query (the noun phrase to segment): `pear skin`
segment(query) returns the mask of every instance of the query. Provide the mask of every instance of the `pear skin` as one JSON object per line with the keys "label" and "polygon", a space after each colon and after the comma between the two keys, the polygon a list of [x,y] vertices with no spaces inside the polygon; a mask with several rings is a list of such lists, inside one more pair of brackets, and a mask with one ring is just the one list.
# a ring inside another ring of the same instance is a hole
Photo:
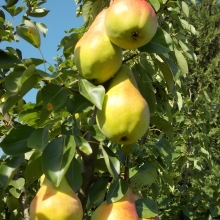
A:
{"label": "pear skin", "polygon": [[149,127],[150,115],[149,108],[147,103],[140,93],[137,87],[136,82],[132,73],[129,67],[123,64],[110,83],[109,88],[105,95],[103,103],[102,110],[98,110],[96,118],[97,124],[100,129],[107,138],[112,141],[118,144],[128,145],[133,143],[143,136],[146,132]]}
{"label": "pear skin", "polygon": [[142,46],[148,43],[152,39],[156,32],[157,28],[157,20],[156,15],[154,10],[149,3],[145,0],[114,0],[107,10],[105,18],[105,29],[108,36],[113,43],[125,49],[134,49]]}
{"label": "pear skin", "polygon": [[91,81],[95,84],[99,84],[103,83],[112,77],[119,69],[122,63],[122,49],[112,43],[109,39],[105,32],[104,22],[104,18],[106,13],[106,9],[99,13],[93,22],[89,29],[81,38],[77,43],[74,50],[74,60],[77,68],[82,77]]}
{"label": "pear skin", "polygon": [[69,185],[65,177],[64,177],[60,183],[59,187],[55,187],[47,178],[42,179],[41,177],[41,181],[43,180],[41,187],[32,201],[30,205],[30,220],[82,220],[83,216],[83,211],[82,206],[80,201],[75,193]]}
{"label": "pear skin", "polygon": [[139,219],[137,214],[136,209],[133,193],[131,189],[128,189],[123,198],[116,202],[109,204],[105,201],[95,210],[92,216],[91,220],[123,220],[121,219],[128,220],[137,220]]}

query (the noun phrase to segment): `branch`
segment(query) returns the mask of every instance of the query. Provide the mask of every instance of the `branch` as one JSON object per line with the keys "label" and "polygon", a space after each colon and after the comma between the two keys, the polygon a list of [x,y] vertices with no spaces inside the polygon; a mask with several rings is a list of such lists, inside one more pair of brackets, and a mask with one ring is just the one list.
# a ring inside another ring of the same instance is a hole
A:
{"label": "branch", "polygon": [[27,197],[25,188],[23,187],[21,194],[19,198],[20,208],[21,206],[22,215],[24,220],[30,220],[29,211],[29,202]]}
{"label": "branch", "polygon": [[[78,196],[82,204],[83,209],[85,212],[88,196],[90,189],[91,186],[94,181],[94,174],[95,164],[97,157],[99,149],[99,142],[98,142],[93,138],[92,137],[89,131],[86,138],[89,143],[90,141],[90,145],[92,149],[92,154],[88,155],[83,152],[80,152],[83,162],[83,170],[82,174],[83,178],[83,182],[81,187],[78,193]],[[94,114],[92,120],[92,124],[95,124],[95,119],[97,110],[95,107]]]}
{"label": "branch", "polygon": [[126,157],[125,164],[124,175],[124,179],[128,184],[129,182],[129,173],[130,161],[130,157],[128,154]]}
{"label": "branch", "polygon": [[133,54],[133,55],[123,60],[122,63],[125,63],[130,60],[139,55],[140,54]]}

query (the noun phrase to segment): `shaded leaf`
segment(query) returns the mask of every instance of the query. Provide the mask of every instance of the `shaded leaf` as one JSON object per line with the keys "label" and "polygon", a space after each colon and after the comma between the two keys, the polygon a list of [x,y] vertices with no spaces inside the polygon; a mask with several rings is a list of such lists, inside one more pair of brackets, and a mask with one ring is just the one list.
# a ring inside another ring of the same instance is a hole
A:
{"label": "shaded leaf", "polygon": [[158,215],[158,207],[156,202],[148,198],[143,198],[145,199],[139,199],[135,201],[135,203],[138,215],[141,218],[152,218]]}
{"label": "shaded leaf", "polygon": [[27,141],[27,145],[29,148],[33,148],[41,152],[43,152],[44,149],[47,145],[49,141],[49,126],[45,126],[44,128],[39,128],[33,131],[33,132],[30,136]]}
{"label": "shaded leaf", "polygon": [[6,154],[15,156],[20,155],[27,152],[31,150],[27,145],[27,140],[31,134],[33,132],[34,128],[26,125],[19,125],[19,126],[12,128],[9,133],[2,141],[0,144],[0,146],[2,149]]}
{"label": "shaded leaf", "polygon": [[167,53],[170,52],[170,49],[166,47],[163,46],[163,45],[150,41],[150,42],[143,46],[138,49],[142,52],[154,53],[159,54]]}
{"label": "shaded leaf", "polygon": [[149,185],[150,187],[152,183],[154,183],[157,177],[157,173],[156,169],[151,167],[152,168],[145,169],[145,170],[140,172],[140,171],[136,174],[130,179],[130,187],[135,191],[143,190],[149,188]]}
{"label": "shaded leaf", "polygon": [[115,202],[116,202],[124,197],[124,196],[128,189],[128,185],[126,181],[122,179],[117,179],[119,180],[113,180],[113,181],[110,185],[106,198],[107,203],[109,204]]}
{"label": "shaded leaf", "polygon": [[70,164],[66,174],[66,176],[70,185],[74,191],[75,192],[77,192],[80,188],[83,182],[82,173],[82,169],[80,164],[75,157],[74,159],[73,157],[73,159]]}
{"label": "shaded leaf", "polygon": [[89,196],[88,196],[90,203],[94,206],[99,205],[104,199],[106,190],[108,183],[108,178],[100,178],[95,182],[93,183],[90,189]]}
{"label": "shaded leaf", "polygon": [[43,102],[44,108],[50,111],[54,110],[57,111],[64,107],[66,103],[68,95],[68,93],[66,89],[65,88],[58,85],[53,84],[49,84],[49,85],[44,86],[42,90],[41,89],[41,94]]}
{"label": "shaded leaf", "polygon": [[156,127],[164,132],[170,139],[172,142],[174,135],[173,126],[167,121],[164,119],[158,116],[152,116],[150,119],[151,124],[156,126]]}
{"label": "shaded leaf", "polygon": [[24,160],[24,156],[22,155],[20,156],[12,157],[8,158],[3,162],[1,162],[0,167],[0,189],[2,186],[5,190],[8,185],[8,184],[11,180],[19,167]]}
{"label": "shaded leaf", "polygon": [[49,180],[56,186],[58,187],[62,179],[66,173],[73,158],[74,157],[76,145],[75,144],[74,137],[69,135],[67,136],[62,136],[51,141],[47,146],[43,152],[42,157],[42,164],[44,173]]}

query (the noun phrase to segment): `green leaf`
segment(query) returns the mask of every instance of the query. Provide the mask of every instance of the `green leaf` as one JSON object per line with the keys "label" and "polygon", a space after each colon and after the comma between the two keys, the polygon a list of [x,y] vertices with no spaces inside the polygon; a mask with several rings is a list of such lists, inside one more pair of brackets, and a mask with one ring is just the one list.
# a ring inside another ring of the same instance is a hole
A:
{"label": "green leaf", "polygon": [[105,162],[109,172],[112,176],[114,180],[117,180],[119,176],[120,172],[120,162],[117,158],[113,151],[110,149],[106,147],[103,146],[101,147]]}
{"label": "green leaf", "polygon": [[170,49],[166,47],[163,46],[163,45],[150,41],[150,42],[143,46],[138,49],[142,52],[154,53],[159,54],[167,53],[170,52]]}
{"label": "green leaf", "polygon": [[21,60],[16,56],[10,53],[11,52],[6,52],[0,49],[0,68],[5,68],[5,69],[7,68],[16,67],[20,64],[22,64]]}
{"label": "green leaf", "polygon": [[90,155],[92,153],[92,149],[90,145],[87,140],[80,136],[74,136],[74,141],[75,139],[76,144],[80,151],[84,152],[85,154]]}
{"label": "green leaf", "polygon": [[158,215],[158,207],[156,202],[148,198],[143,198],[145,199],[139,199],[135,201],[135,203],[138,215],[141,218],[152,218]]}
{"label": "green leaf", "polygon": [[27,141],[27,145],[30,149],[31,148],[35,149],[41,152],[43,152],[43,151],[49,142],[49,126],[45,126],[44,128],[39,128],[33,131],[33,132],[30,136]]}
{"label": "green leaf", "polygon": [[35,22],[36,25],[38,29],[43,35],[45,38],[46,36],[46,35],[48,31],[48,30],[47,26],[43,23],[39,22]]}
{"label": "green leaf", "polygon": [[8,185],[8,184],[11,180],[15,174],[17,170],[21,164],[24,160],[24,156],[22,154],[21,156],[11,157],[7,158],[4,162],[1,162],[0,167],[0,189],[2,186],[5,190]]}
{"label": "green leaf", "polygon": [[123,198],[128,189],[128,185],[126,181],[122,179],[117,179],[119,180],[113,180],[113,181],[110,185],[106,198],[106,200],[108,204],[119,201],[119,200]]}
{"label": "green leaf", "polygon": [[9,98],[6,102],[3,107],[2,112],[4,114],[10,110],[24,95],[36,86],[36,85],[40,80],[41,79],[39,75],[37,74],[32,74],[31,76],[24,81],[21,87],[18,92],[14,95],[10,97]]}
{"label": "green leaf", "polygon": [[89,82],[88,80],[84,79],[80,79],[79,82],[79,90],[82,95],[91,102],[99,109],[101,110],[102,109],[102,105],[104,98],[105,94],[105,90],[103,86],[102,85],[96,86]]}
{"label": "green leaf", "polygon": [[25,70],[25,68],[23,67],[17,67],[5,77],[5,85],[7,90],[13,93],[16,93],[18,90],[20,85],[21,86],[22,86],[21,81],[23,73]]}
{"label": "green leaf", "polygon": [[156,12],[157,11],[160,9],[160,2],[157,0],[149,0],[150,4],[152,5]]}
{"label": "green leaf", "polygon": [[51,114],[51,111],[43,107],[42,107],[39,118],[38,122],[37,120],[37,125],[40,127],[45,124],[48,119],[49,119],[49,115]]}
{"label": "green leaf", "polygon": [[34,128],[26,125],[19,125],[19,126],[12,128],[9,133],[2,141],[0,144],[0,146],[2,149],[6,154],[15,156],[20,155],[27,152],[31,150],[27,145],[27,140],[31,134],[33,132]]}
{"label": "green leaf", "polygon": [[37,66],[43,64],[44,62],[44,60],[36,58],[25,58],[27,59],[23,59],[22,62],[24,65],[28,67],[28,66],[33,65]]}
{"label": "green leaf", "polygon": [[165,47],[171,50],[172,50],[172,47],[173,41],[170,35],[171,34],[169,34],[164,30],[160,27],[158,27],[157,30],[156,34],[154,36],[151,41],[152,42],[156,43]]}
{"label": "green leaf", "polygon": [[42,157],[42,164],[44,173],[49,180],[56,186],[58,187],[70,164],[74,156],[75,152],[76,145],[73,136],[67,135],[69,136],[62,136],[51,141],[47,146],[43,152]]}
{"label": "green leaf", "polygon": [[220,214],[220,208],[218,204],[210,204],[209,207],[210,212],[213,218],[214,217],[218,217]]}
{"label": "green leaf", "polygon": [[57,111],[61,109],[65,106],[67,100],[68,94],[67,90],[65,88],[58,85],[52,84],[51,84],[44,86],[44,87],[41,91],[42,101],[43,99],[43,104],[45,108],[46,109],[50,111],[54,110]]}
{"label": "green leaf", "polygon": [[6,0],[6,7],[10,7],[15,5],[19,0]]}
{"label": "green leaf", "polygon": [[28,20],[25,20],[24,23],[27,27],[28,28],[25,28],[21,26],[17,26],[16,29],[16,33],[25,40],[32,45],[37,48],[40,48],[41,44],[41,41],[39,32],[35,24]]}
{"label": "green leaf", "polygon": [[87,23],[90,17],[90,12],[92,8],[92,6],[94,2],[92,1],[87,0],[87,2],[86,0],[82,6],[82,14],[84,19],[84,23]]}
{"label": "green leaf", "polygon": [[164,132],[172,142],[174,135],[173,127],[169,122],[162,118],[158,116],[152,116],[150,119],[151,124],[156,126],[156,127]]}
{"label": "green leaf", "polygon": [[36,8],[32,10],[28,15],[32,17],[43,17],[47,15],[47,14],[51,11],[44,8]]}
{"label": "green leaf", "polygon": [[177,103],[179,111],[181,111],[183,105],[183,101],[181,93],[177,91],[176,93],[177,97]]}
{"label": "green leaf", "polygon": [[164,183],[168,184],[170,187],[170,189],[173,193],[174,191],[174,184],[173,180],[169,174],[170,173],[164,172],[163,171],[162,177],[164,181]]}
{"label": "green leaf", "polygon": [[25,182],[25,179],[24,178],[20,178],[16,180],[11,180],[9,184],[10,185],[17,189],[21,190],[24,186]]}
{"label": "green leaf", "polygon": [[[172,157],[172,153],[170,143],[168,140],[163,137],[156,143],[156,148],[159,152],[162,157],[165,158],[166,161],[168,165],[171,165]],[[162,166],[164,167],[163,164]]]}
{"label": "green leaf", "polygon": [[153,114],[156,108],[156,98],[155,94],[154,89],[153,87],[150,79],[146,73],[147,70],[142,67],[141,64],[137,64],[133,66],[132,71],[134,72],[134,76],[136,80],[138,87],[142,95],[148,103],[151,114],[152,112]]}
{"label": "green leaf", "polygon": [[72,114],[81,113],[89,106],[91,106],[91,103],[85,98],[80,94],[74,94],[74,96],[70,98],[68,98],[67,103],[67,110]]}
{"label": "green leaf", "polygon": [[100,204],[104,200],[107,186],[108,184],[108,178],[104,178],[103,177],[99,178],[96,182],[94,182],[90,189],[88,198],[89,198],[90,203],[94,206],[96,206]]}
{"label": "green leaf", "polygon": [[97,125],[92,125],[94,126],[90,126],[88,129],[90,133],[96,140],[101,142],[105,140],[106,138],[104,134],[103,136],[103,134]]}
{"label": "green leaf", "polygon": [[25,180],[27,185],[29,185],[41,177],[43,173],[42,166],[42,153],[35,151],[31,156],[25,169],[24,174]]}
{"label": "green leaf", "polygon": [[149,188],[156,180],[157,176],[157,172],[156,169],[151,167],[152,168],[148,168],[143,171],[139,172],[133,176],[130,180],[130,187],[135,191],[137,191]]}
{"label": "green leaf", "polygon": [[17,15],[26,9],[26,7],[25,6],[21,6],[17,7],[15,5],[10,7],[2,6],[12,17]]}
{"label": "green leaf", "polygon": [[66,176],[70,185],[74,191],[75,192],[77,192],[80,188],[83,182],[82,173],[82,169],[80,163],[76,160],[78,159],[73,158],[73,159],[70,164],[66,174]]}
{"label": "green leaf", "polygon": [[21,190],[19,190],[15,188],[10,188],[9,191],[15,198],[19,198],[21,194]]}
{"label": "green leaf", "polygon": [[188,75],[188,65],[186,60],[182,53],[178,50],[176,49],[174,49],[174,52],[177,63],[184,77],[186,76],[187,73]]}
{"label": "green leaf", "polygon": [[184,13],[186,17],[189,17],[189,8],[185,1],[181,1],[181,6],[183,14]]}
{"label": "green leaf", "polygon": [[171,91],[172,91],[174,83],[173,76],[173,74],[169,66],[164,57],[161,58],[164,58],[164,59],[160,59],[162,60],[157,59],[156,62],[160,69],[164,77],[167,84],[168,89]]}

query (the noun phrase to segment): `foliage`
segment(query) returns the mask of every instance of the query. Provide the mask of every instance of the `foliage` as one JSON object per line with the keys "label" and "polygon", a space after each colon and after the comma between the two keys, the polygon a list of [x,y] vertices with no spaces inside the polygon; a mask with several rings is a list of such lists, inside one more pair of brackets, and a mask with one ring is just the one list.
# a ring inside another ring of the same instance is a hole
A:
{"label": "foliage", "polygon": [[[46,60],[34,58],[22,59],[22,51],[9,46],[0,50],[0,100],[1,117],[0,132],[2,140],[0,146],[4,152],[0,160],[0,173],[1,219],[28,219],[28,206],[39,187],[39,178],[44,173],[57,186],[65,174],[71,186],[77,192],[85,211],[84,219],[89,219],[94,209],[106,198],[108,202],[114,202],[122,197],[124,189],[129,186],[135,191],[140,191],[144,195],[146,210],[153,206],[154,213],[146,211],[144,218],[157,214],[162,219],[218,219],[220,215],[219,198],[220,189],[219,180],[220,174],[218,153],[219,149],[219,90],[218,86],[220,57],[219,18],[220,7],[217,1],[205,0],[198,3],[191,1],[149,0],[158,15],[158,31],[150,43],[136,50],[123,52],[123,62],[128,64],[133,70],[140,92],[149,104],[151,115],[151,125],[147,133],[135,143],[127,147],[117,145],[108,141],[98,128],[95,121],[97,108],[101,108],[104,94],[108,86],[108,82],[97,86],[86,80],[81,78],[74,64],[73,51],[76,43],[90,25],[98,13],[111,3],[108,1],[75,1],[78,5],[77,16],[83,16],[84,24],[80,29],[73,28],[60,40],[59,49],[63,49],[63,55],[57,58],[57,64],[46,69]],[[46,36],[47,30],[46,24],[34,21],[36,17],[43,19],[50,11],[42,7],[46,0],[24,0],[25,5],[18,0],[6,0],[0,11],[0,40],[10,42],[23,38],[41,52],[41,35]],[[13,18],[22,13],[24,20],[16,27],[4,18],[8,12]],[[36,102],[26,103],[23,97],[33,88],[37,89]],[[144,204],[136,204],[140,208]]]}

